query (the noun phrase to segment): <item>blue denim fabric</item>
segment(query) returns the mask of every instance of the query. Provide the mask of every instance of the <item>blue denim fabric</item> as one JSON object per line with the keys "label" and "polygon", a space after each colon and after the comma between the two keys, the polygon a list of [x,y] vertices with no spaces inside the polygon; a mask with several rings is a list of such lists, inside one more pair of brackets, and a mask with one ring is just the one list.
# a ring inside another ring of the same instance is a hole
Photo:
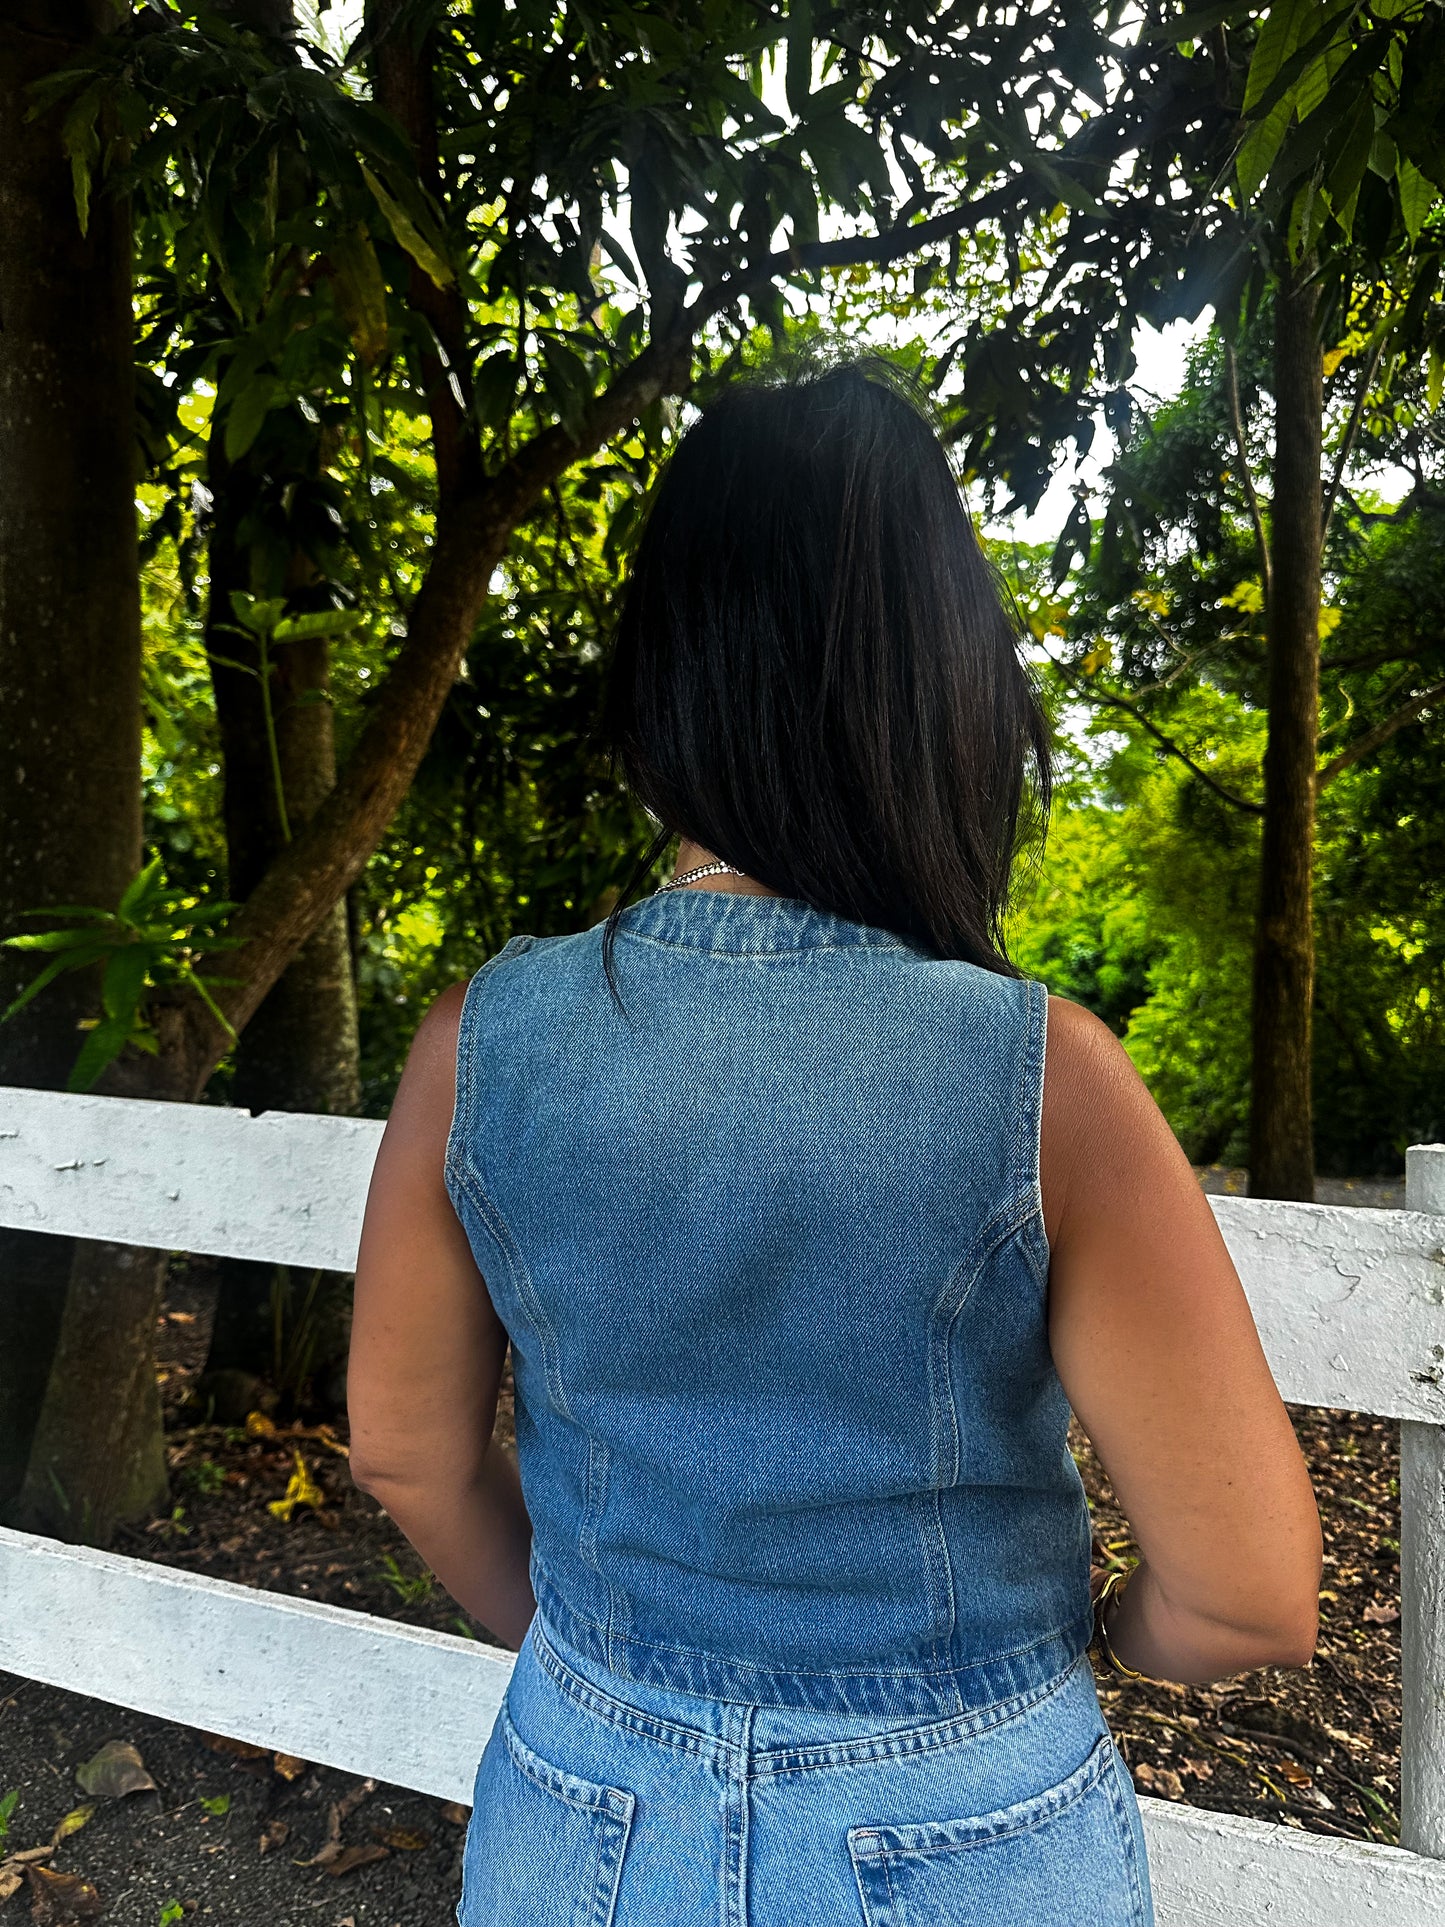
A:
{"label": "blue denim fabric", "polygon": [[1045,986],[931,956],[897,936],[784,899],[702,890],[648,897],[622,912],[614,960],[625,1016],[607,993],[598,926],[573,936],[516,937],[473,978],[464,1001],[446,1182],[513,1348],[518,1456],[534,1536],[532,1584],[544,1621],[583,1658],[626,1681],[727,1701],[892,1719],[944,1719],[1026,1694],[1066,1670],[1090,1638],[1088,1507],[1066,1440],[1068,1406],[1047,1346],[1038,1152],[1046,1015]]}
{"label": "blue denim fabric", "polygon": [[1103,1723],[1088,1663],[1082,1658],[1021,1694],[939,1721],[905,1723],[702,1698],[621,1680],[569,1648],[536,1616],[478,1770],[457,1917],[460,1927],[1153,1927],[1148,1872],[1133,1787]]}

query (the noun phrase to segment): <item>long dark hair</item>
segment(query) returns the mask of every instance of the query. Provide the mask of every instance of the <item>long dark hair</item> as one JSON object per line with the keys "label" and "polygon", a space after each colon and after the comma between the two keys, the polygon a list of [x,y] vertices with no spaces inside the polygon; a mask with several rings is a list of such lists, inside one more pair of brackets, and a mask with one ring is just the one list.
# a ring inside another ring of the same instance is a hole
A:
{"label": "long dark hair", "polygon": [[661,827],[608,917],[602,950],[608,978],[618,916],[674,836],[683,835],[777,891],[849,920],[886,928],[934,952],[1017,978],[1002,933],[1015,858],[1032,833],[1045,834],[1052,791],[1050,732],[1006,600],[978,543],[947,458],[911,383],[888,362],[865,358],[829,367],[784,367],[730,385],[683,436],[656,488],[620,607],[598,735],[629,787]]}

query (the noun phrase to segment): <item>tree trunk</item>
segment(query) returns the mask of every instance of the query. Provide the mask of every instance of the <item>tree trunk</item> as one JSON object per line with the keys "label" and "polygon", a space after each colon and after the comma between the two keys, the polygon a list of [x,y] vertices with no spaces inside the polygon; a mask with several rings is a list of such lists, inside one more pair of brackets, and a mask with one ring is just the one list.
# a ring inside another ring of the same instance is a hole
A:
{"label": "tree trunk", "polygon": [[156,1366],[153,1337],[161,1309],[169,1254],[89,1240],[78,1242],[49,1385],[34,1439],[26,1481],[13,1515],[19,1527],[82,1543],[105,1546],[119,1521],[147,1516],[161,1507],[168,1491]]}
{"label": "tree trunk", "polygon": [[[254,640],[234,634],[230,594],[237,589],[264,595],[283,589],[293,595],[310,588],[314,572],[303,556],[294,556],[284,583],[264,581],[265,561],[240,546],[237,530],[266,520],[255,513],[258,492],[280,492],[260,453],[232,467],[213,443],[211,473],[215,515],[209,547],[210,597],[207,635],[224,763],[224,807],[231,898],[244,901],[286,842],[260,687],[260,653]],[[358,1024],[345,898],[340,898],[301,948],[246,1025],[236,1050],[232,1101],[245,1108],[355,1115],[360,1105]],[[329,643],[316,637],[276,648],[269,682],[287,829],[294,835],[313,815],[336,781],[333,711],[328,700]],[[291,1296],[284,1268],[234,1258],[223,1262],[209,1370],[276,1375],[273,1292]],[[347,1279],[328,1273],[317,1296],[318,1368],[330,1368],[344,1343]],[[255,673],[249,675],[216,658],[245,662]]]}
{"label": "tree trunk", "polygon": [[[63,108],[31,122],[26,88],[112,23],[101,0],[32,0],[0,14],[0,686],[7,754],[0,762],[0,936],[45,926],[18,913],[61,901],[113,907],[140,866],[140,618],[137,576],[129,212],[125,203],[96,191],[83,236],[59,131]],[[20,1487],[54,1352],[72,1259],[85,1257],[68,1238],[0,1230],[0,1507],[8,1507]],[[64,975],[0,1030],[0,1084],[62,1089],[83,1038],[76,1024],[98,1010],[98,972]],[[7,1005],[38,968],[35,956],[0,949],[0,1009]]]}
{"label": "tree trunk", "polygon": [[[361,874],[414,776],[484,603],[491,576],[515,529],[561,473],[608,441],[660,395],[683,392],[691,375],[693,332],[706,316],[694,308],[674,330],[648,344],[584,410],[580,425],[544,428],[486,477],[470,456],[440,495],[434,540],[424,580],[409,610],[406,637],[386,673],[338,782],[307,824],[281,850],[228,926],[237,947],[199,958],[198,968],[235,980],[216,989],[216,1001],[234,1029],[241,1033],[300,948],[317,932]],[[106,1508],[137,1506],[134,1481],[117,1478],[101,1456],[120,1439],[126,1452],[145,1427],[132,1420],[128,1384],[94,1381],[92,1409],[72,1401],[61,1369],[51,1373],[42,1423],[46,1453],[33,1453],[24,1493],[28,1519],[62,1532],[85,1513],[84,1495],[95,1490],[103,1499],[90,1508],[87,1537],[107,1537]],[[229,1045],[225,1029],[191,992],[167,989],[148,1000],[147,1013],[159,1043],[154,1057],[127,1050],[97,1086],[109,1094],[194,1102]],[[154,1302],[139,1290],[90,1296],[91,1330],[67,1316],[60,1353],[129,1360],[153,1342]],[[66,1424],[45,1422],[52,1404],[69,1414]]]}
{"label": "tree trunk", "polygon": [[1264,764],[1264,810],[1253,972],[1249,1191],[1252,1196],[1311,1201],[1314,1194],[1311,1071],[1314,954],[1312,880],[1315,828],[1322,539],[1322,364],[1317,291],[1300,270],[1284,267],[1277,282],[1274,355],[1275,453],[1271,525],[1271,593],[1268,614],[1268,733]]}

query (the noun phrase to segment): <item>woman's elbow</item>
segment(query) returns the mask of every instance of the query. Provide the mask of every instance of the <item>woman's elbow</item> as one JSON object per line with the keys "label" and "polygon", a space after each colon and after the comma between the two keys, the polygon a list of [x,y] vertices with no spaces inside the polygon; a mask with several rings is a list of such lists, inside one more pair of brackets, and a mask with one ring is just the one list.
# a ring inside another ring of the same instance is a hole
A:
{"label": "woman's elbow", "polygon": [[1319,1609],[1317,1585],[1307,1596],[1301,1595],[1293,1610],[1285,1615],[1276,1633],[1277,1653],[1266,1663],[1282,1667],[1303,1668],[1311,1664],[1317,1648],[1319,1627]]}
{"label": "woman's elbow", "polygon": [[380,1497],[384,1491],[409,1483],[408,1451],[405,1444],[358,1423],[352,1417],[349,1466],[352,1482],[360,1490],[373,1497]]}

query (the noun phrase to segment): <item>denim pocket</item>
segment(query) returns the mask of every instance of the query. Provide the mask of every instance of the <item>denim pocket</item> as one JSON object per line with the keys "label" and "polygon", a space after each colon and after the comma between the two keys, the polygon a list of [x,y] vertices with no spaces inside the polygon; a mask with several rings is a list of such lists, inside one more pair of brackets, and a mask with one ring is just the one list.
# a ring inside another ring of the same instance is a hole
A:
{"label": "denim pocket", "polygon": [[636,1802],[633,1793],[592,1783],[549,1764],[522,1743],[503,1705],[479,1767],[464,1856],[462,1893],[457,1912],[458,1927],[610,1927]]}
{"label": "denim pocket", "polygon": [[1151,1917],[1119,1776],[1124,1772],[1110,1737],[1101,1736],[1079,1769],[1055,1786],[1030,1799],[984,1815],[919,1824],[854,1827],[848,1832],[848,1843],[868,1927],[1150,1927]]}

